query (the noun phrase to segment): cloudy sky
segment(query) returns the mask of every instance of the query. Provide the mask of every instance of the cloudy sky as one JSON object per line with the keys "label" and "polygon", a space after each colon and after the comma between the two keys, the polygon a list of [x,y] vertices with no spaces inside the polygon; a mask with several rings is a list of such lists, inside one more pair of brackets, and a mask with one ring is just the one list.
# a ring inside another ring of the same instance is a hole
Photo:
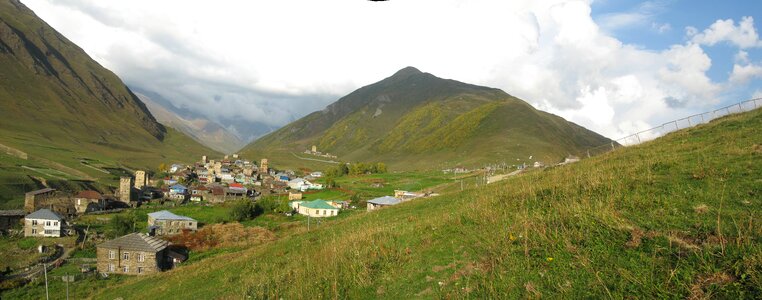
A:
{"label": "cloudy sky", "polygon": [[504,1],[394,0],[383,2],[352,0],[233,1],[77,0],[22,0],[31,9],[102,64],[120,76],[128,85],[159,93],[174,104],[217,120],[245,120],[280,126],[323,107],[359,87],[381,80],[408,65],[438,76],[502,89],[529,102],[614,139],[673,119],[762,95],[762,44],[757,29],[762,17],[762,2],[745,0],[727,1],[656,0],[652,1],[609,0],[526,0]]}

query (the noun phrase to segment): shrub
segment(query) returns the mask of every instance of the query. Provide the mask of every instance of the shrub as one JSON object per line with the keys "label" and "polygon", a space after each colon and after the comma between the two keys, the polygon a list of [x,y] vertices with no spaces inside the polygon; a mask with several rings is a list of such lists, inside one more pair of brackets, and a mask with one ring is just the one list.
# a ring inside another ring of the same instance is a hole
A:
{"label": "shrub", "polygon": [[231,211],[231,217],[238,222],[252,219],[264,213],[264,210],[259,203],[255,204],[251,200],[242,199],[244,200],[239,200],[232,206]]}

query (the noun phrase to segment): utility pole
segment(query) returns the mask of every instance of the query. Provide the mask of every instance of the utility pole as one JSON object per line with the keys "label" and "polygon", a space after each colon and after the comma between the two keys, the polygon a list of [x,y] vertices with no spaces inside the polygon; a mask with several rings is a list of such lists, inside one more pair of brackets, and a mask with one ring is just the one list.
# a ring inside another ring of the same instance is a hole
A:
{"label": "utility pole", "polygon": [[46,299],[49,300],[48,283],[47,274],[46,265],[44,262],[43,265],[44,275],[45,281]]}
{"label": "utility pole", "polygon": [[310,229],[310,220],[311,218],[309,214],[308,215],[308,232]]}

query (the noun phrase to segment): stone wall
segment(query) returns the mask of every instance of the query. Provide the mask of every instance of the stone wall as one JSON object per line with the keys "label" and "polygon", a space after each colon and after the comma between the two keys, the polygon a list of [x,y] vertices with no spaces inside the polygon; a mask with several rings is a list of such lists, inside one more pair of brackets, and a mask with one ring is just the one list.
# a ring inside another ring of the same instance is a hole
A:
{"label": "stone wall", "polygon": [[[98,247],[96,251],[97,261],[97,269],[99,273],[125,274],[128,275],[143,275],[155,273],[163,271],[167,265],[166,249],[156,253],[121,249],[114,249]],[[114,251],[114,258],[110,259],[109,251]],[[124,255],[125,252],[129,253],[129,258],[125,260]],[[140,254],[144,255],[143,262],[138,259]],[[113,265],[113,271],[109,271],[109,265]],[[128,272],[124,272],[124,266],[128,267]]]}
{"label": "stone wall", "polygon": [[177,220],[155,220],[149,217],[148,222],[148,226],[156,226],[158,227],[154,233],[158,236],[162,236],[179,234],[184,230],[197,231],[197,221]]}

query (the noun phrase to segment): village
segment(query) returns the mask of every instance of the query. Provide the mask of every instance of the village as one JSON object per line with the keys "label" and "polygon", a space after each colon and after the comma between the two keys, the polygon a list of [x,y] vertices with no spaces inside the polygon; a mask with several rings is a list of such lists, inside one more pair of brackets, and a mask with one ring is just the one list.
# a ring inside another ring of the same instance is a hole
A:
{"label": "village", "polygon": [[[422,180],[401,175],[377,174],[378,178],[370,178],[346,183],[365,186],[365,192],[350,192],[337,186],[333,172],[327,180],[323,171],[275,169],[265,157],[256,162],[232,154],[216,160],[203,156],[196,163],[161,165],[155,172],[150,170],[136,170],[133,176],[119,177],[119,187],[108,195],[89,189],[71,194],[51,188],[47,188],[26,192],[23,210],[0,210],[0,230],[5,238],[20,237],[33,238],[36,259],[28,261],[27,266],[6,264],[2,277],[22,282],[39,280],[52,270],[75,258],[79,272],[103,278],[113,275],[145,275],[173,269],[193,256],[193,250],[186,246],[185,240],[206,227],[238,221],[255,225],[273,219],[271,228],[277,228],[278,222],[296,222],[308,228],[318,226],[329,219],[363,211],[369,212],[419,198],[438,195],[424,189],[450,180]],[[395,176],[401,180],[400,186],[419,188],[420,192],[397,189],[383,178]],[[125,230],[114,230],[125,216],[131,216]],[[241,213],[240,208],[244,207],[243,217],[233,216]],[[180,214],[183,210],[190,211],[190,215]],[[215,213],[216,219],[205,216]],[[362,175],[372,174],[361,169]],[[379,170],[373,164],[373,173]]]}

